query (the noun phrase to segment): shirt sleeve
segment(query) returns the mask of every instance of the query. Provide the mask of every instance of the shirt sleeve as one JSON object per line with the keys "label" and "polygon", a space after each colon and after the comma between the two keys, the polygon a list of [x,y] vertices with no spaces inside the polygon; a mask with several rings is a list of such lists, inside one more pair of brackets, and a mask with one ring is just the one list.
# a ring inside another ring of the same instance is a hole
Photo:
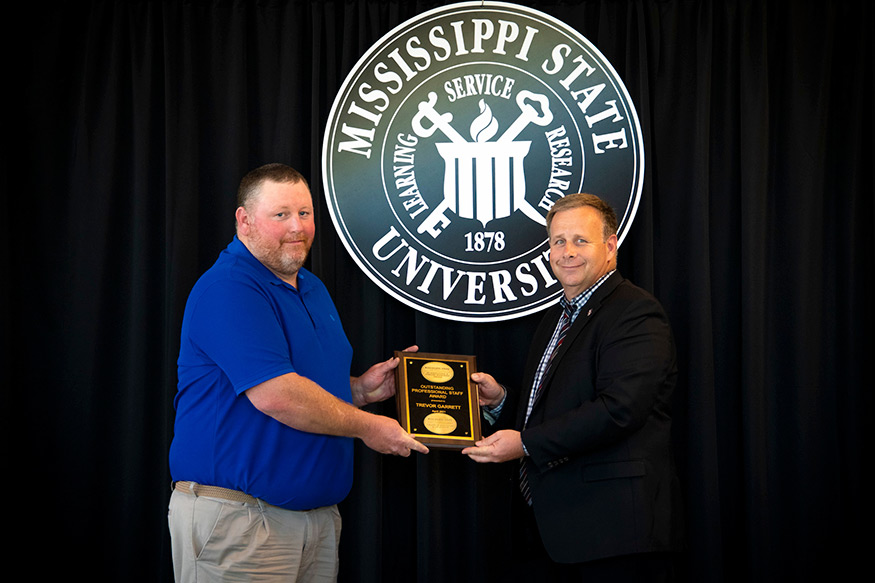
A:
{"label": "shirt sleeve", "polygon": [[294,371],[291,360],[289,345],[283,330],[278,308],[268,296],[256,286],[248,282],[235,280],[225,280],[214,283],[205,289],[193,307],[190,317],[189,337],[195,349],[201,352],[227,375],[237,394],[275,377]]}
{"label": "shirt sleeve", "polygon": [[490,425],[494,425],[497,420],[500,416],[507,399],[508,392],[506,388],[502,386],[504,390],[504,395],[501,401],[496,405],[492,407],[486,406],[482,406],[481,409],[484,417]]}

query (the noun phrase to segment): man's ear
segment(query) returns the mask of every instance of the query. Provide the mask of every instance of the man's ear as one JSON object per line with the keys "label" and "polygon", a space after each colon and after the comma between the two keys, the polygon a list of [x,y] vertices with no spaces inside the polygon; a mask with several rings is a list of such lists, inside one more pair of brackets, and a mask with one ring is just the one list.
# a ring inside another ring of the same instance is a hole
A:
{"label": "man's ear", "polygon": [[606,241],[608,254],[611,259],[615,259],[617,255],[618,245],[618,239],[616,234],[611,234]]}
{"label": "man's ear", "polygon": [[241,206],[236,209],[235,216],[237,224],[237,230],[239,234],[248,235],[250,228],[249,220],[249,216],[244,207]]}

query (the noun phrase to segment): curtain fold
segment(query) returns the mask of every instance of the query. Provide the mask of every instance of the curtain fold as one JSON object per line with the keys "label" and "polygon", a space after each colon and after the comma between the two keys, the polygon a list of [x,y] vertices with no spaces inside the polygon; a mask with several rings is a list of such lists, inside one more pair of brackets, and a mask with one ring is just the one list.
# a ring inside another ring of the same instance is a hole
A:
{"label": "curtain fold", "polygon": [[[13,24],[26,32],[11,50],[12,102],[5,169],[10,218],[3,266],[12,277],[4,288],[4,358],[12,401],[7,411],[30,418],[26,439],[12,443],[13,460],[50,518],[29,522],[24,540],[43,540],[47,523],[71,534],[57,561],[35,563],[48,572],[87,572],[98,580],[171,581],[165,511],[170,484],[166,458],[172,433],[179,327],[189,289],[232,237],[236,187],[243,173],[265,162],[284,161],[307,174],[316,203],[317,235],[308,266],[328,285],[355,351],[354,374],[414,343],[426,351],[476,354],[479,368],[515,385],[539,314],[493,325],[451,322],[416,312],[387,296],[360,271],[334,232],[320,185],[322,134],[334,97],[354,64],[374,42],[402,21],[445,2],[385,0],[113,1],[31,3]],[[682,369],[674,404],[676,454],[684,487],[687,539],[683,578],[694,582],[805,581],[849,572],[862,561],[863,539],[855,537],[874,517],[864,491],[864,449],[871,437],[872,393],[866,367],[873,295],[873,54],[871,5],[849,1],[788,3],[763,0],[533,0],[522,3],[561,19],[592,41],[621,74],[637,108],[645,140],[646,170],[643,200],[620,253],[620,271],[663,301],[673,323]],[[341,580],[363,582],[496,581],[509,547],[508,516],[512,473],[506,467],[480,467],[449,451],[403,459],[381,457],[358,444],[353,492],[342,506]],[[374,412],[395,415],[391,401],[373,406]]]}

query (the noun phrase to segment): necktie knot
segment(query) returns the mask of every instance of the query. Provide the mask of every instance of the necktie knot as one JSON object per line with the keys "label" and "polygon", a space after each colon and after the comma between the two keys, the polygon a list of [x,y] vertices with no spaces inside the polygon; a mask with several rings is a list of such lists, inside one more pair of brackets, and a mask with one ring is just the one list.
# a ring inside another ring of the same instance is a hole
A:
{"label": "necktie knot", "polygon": [[562,314],[560,317],[560,322],[566,323],[564,322],[570,323],[571,320],[575,312],[575,305],[567,300],[563,297],[560,302],[560,304],[563,310]]}
{"label": "necktie knot", "polygon": [[574,306],[570,303],[566,303],[564,307],[564,315],[570,320],[572,317],[574,313]]}

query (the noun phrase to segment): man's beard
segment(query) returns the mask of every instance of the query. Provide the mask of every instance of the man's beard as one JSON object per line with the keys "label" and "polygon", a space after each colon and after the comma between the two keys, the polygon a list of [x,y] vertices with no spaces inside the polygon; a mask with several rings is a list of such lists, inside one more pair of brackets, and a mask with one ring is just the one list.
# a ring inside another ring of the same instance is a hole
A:
{"label": "man's beard", "polygon": [[[257,230],[253,229],[248,237],[253,255],[263,264],[280,277],[291,277],[295,275],[305,262],[312,244],[311,240],[306,242],[306,246],[302,248],[298,246],[288,248],[281,242],[279,247],[265,241]],[[307,239],[302,233],[293,233],[285,236],[282,241],[293,241]]]}

